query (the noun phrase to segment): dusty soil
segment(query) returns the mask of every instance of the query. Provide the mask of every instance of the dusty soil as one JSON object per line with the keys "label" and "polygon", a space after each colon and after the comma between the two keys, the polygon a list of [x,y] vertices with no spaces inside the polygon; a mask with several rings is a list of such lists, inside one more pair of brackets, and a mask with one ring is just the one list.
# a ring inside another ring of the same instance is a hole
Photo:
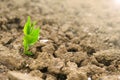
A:
{"label": "dusty soil", "polygon": [[[120,45],[120,15],[119,17],[120,11],[120,4],[116,4],[114,0],[99,0],[42,0],[19,0],[21,1],[13,0],[0,0],[0,80],[120,80],[120,49],[119,51]],[[40,37],[39,41],[33,46],[32,46],[30,50],[35,55],[31,56],[24,55],[23,50],[22,40],[23,36],[23,29],[27,16],[31,16],[32,20],[37,22],[37,26],[40,26],[41,30]]]}

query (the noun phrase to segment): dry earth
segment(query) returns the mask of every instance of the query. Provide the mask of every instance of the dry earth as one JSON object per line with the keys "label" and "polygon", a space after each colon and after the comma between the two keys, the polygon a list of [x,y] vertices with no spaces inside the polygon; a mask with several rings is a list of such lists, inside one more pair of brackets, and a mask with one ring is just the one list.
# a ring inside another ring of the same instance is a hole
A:
{"label": "dry earth", "polygon": [[[0,80],[120,80],[120,49],[119,51],[120,45],[120,5],[118,0],[18,0],[0,0]],[[31,16],[32,20],[37,21],[37,26],[40,26],[41,30],[40,37],[39,41],[30,49],[34,54],[34,56],[30,56],[24,55],[23,50],[22,40],[23,36],[23,29],[27,16]]]}

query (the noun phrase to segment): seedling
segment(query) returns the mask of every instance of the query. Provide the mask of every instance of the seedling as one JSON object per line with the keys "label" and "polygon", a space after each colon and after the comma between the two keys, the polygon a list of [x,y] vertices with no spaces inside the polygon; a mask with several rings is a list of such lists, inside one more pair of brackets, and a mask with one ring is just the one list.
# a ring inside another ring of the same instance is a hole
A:
{"label": "seedling", "polygon": [[24,34],[23,41],[24,50],[24,54],[29,55],[33,55],[33,53],[29,51],[30,47],[31,46],[35,44],[39,38],[40,28],[38,27],[39,28],[35,28],[36,22],[33,22],[32,24],[30,17],[28,16],[27,22],[26,22],[23,30]]}

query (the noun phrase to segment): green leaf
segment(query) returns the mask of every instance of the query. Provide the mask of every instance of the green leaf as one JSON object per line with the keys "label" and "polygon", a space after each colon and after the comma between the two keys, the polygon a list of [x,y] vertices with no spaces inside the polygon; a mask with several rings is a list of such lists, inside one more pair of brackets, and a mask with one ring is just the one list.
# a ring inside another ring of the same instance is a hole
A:
{"label": "green leaf", "polygon": [[24,52],[26,54],[31,55],[32,53],[28,51],[30,46],[35,44],[39,38],[40,29],[39,28],[35,28],[35,26],[36,22],[34,22],[32,23],[29,16],[28,17],[27,22],[26,22],[23,30],[24,34],[23,40]]}
{"label": "green leaf", "polygon": [[39,35],[40,29],[38,27],[37,29],[33,29],[30,34],[31,36],[35,37],[39,37]]}
{"label": "green leaf", "polygon": [[27,34],[25,35],[30,34],[31,26],[31,21],[29,15],[28,18],[23,30],[24,32],[24,34]]}
{"label": "green leaf", "polygon": [[24,38],[25,39],[27,44],[30,45],[32,45],[37,42],[38,38],[38,36],[25,35]]}

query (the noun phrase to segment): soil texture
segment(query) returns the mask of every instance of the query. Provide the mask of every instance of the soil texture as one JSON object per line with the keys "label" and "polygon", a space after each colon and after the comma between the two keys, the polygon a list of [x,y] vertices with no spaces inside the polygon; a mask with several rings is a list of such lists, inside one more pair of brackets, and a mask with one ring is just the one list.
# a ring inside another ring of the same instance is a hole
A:
{"label": "soil texture", "polygon": [[[120,80],[120,26],[119,28],[120,22],[120,13],[119,4],[116,3],[115,0],[100,0],[43,0],[19,0],[21,1],[13,0],[0,0],[0,80]],[[28,56],[23,53],[23,31],[24,25],[27,19],[27,16],[30,16],[33,21],[37,21],[37,26],[41,27],[40,37],[37,43],[30,48],[30,51],[35,55],[31,56]]]}

